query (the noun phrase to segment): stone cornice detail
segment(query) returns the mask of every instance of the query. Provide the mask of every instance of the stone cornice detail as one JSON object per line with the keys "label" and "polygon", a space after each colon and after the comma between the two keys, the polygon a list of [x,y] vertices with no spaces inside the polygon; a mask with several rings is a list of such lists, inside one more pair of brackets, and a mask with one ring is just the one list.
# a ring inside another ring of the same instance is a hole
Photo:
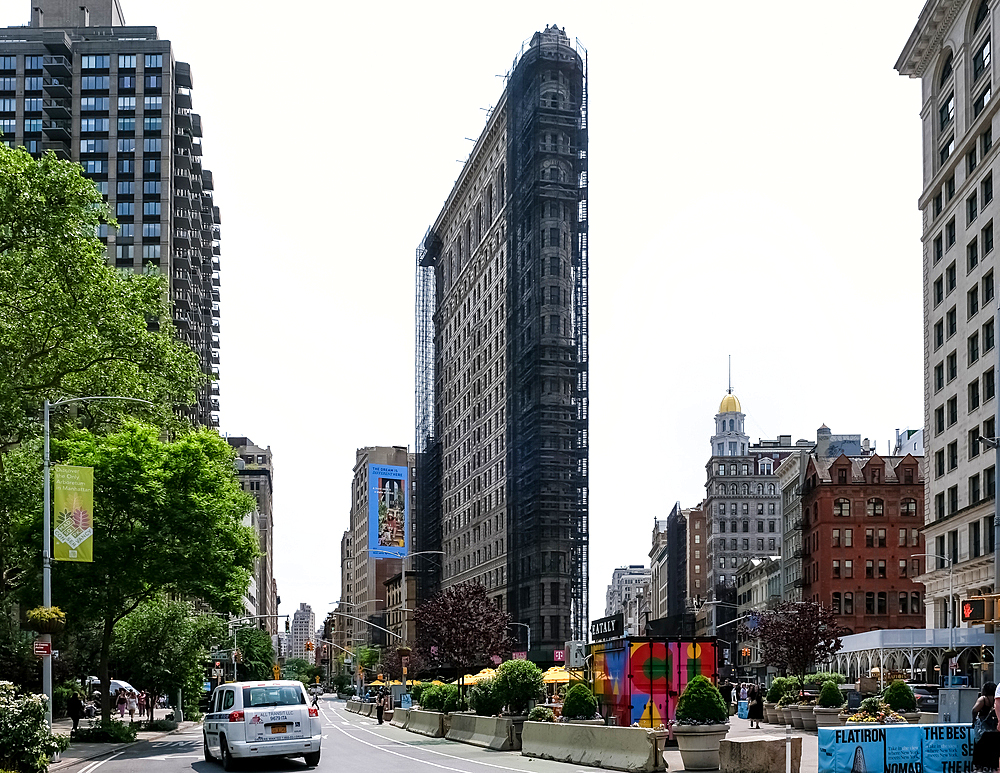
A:
{"label": "stone cornice detail", "polygon": [[943,38],[968,0],[928,0],[921,12],[917,22],[894,67],[902,75],[912,78],[923,77],[932,59],[940,48]]}

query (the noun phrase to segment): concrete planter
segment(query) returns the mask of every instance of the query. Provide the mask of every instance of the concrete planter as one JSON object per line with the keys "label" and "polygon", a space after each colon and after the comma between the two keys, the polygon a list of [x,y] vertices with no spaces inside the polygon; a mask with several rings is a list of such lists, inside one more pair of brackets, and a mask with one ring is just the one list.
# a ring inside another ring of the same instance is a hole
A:
{"label": "concrete planter", "polygon": [[777,718],[777,703],[764,702],[764,712],[766,721],[771,724],[781,724]]}
{"label": "concrete planter", "polygon": [[815,706],[811,705],[801,705],[799,708],[799,713],[803,723],[803,728],[806,730],[817,731],[817,725],[814,712]]}
{"label": "concrete planter", "polygon": [[804,729],[804,724],[800,706],[797,704],[792,704],[790,707],[790,716],[793,727],[797,729]]}
{"label": "concrete planter", "polygon": [[846,725],[848,719],[850,715],[842,713],[838,714],[838,719],[841,726]]}
{"label": "concrete planter", "polygon": [[921,719],[921,712],[908,712],[902,713],[901,711],[902,716],[906,719],[907,723],[912,724],[919,724]]}
{"label": "concrete planter", "polygon": [[813,720],[817,727],[835,727],[840,726],[839,716],[841,708],[827,708],[816,706],[813,709]]}
{"label": "concrete planter", "polygon": [[674,724],[673,729],[673,734],[677,742],[685,770],[718,770],[720,766],[719,745],[729,731],[729,725],[686,725]]}
{"label": "concrete planter", "polygon": [[[632,771],[663,771],[667,768],[662,754],[668,732],[628,727],[608,727],[586,724],[541,722],[526,721],[523,728],[522,756],[560,761],[609,769]],[[718,745],[716,741],[716,762],[718,759]]]}

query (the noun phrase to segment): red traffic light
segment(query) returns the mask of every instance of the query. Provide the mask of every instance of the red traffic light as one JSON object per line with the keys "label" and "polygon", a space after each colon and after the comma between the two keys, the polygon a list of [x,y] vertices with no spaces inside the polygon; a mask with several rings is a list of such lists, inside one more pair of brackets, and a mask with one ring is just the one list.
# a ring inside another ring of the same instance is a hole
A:
{"label": "red traffic light", "polygon": [[215,661],[215,668],[221,668],[221,662],[219,661]]}

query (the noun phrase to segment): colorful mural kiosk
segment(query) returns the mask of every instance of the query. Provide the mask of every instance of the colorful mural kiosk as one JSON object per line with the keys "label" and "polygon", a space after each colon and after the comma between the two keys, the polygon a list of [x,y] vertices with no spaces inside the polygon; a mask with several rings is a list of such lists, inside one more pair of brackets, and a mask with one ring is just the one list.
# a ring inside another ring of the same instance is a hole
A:
{"label": "colorful mural kiosk", "polygon": [[653,728],[675,717],[677,700],[690,679],[699,674],[717,682],[717,654],[716,639],[707,637],[683,638],[660,638],[625,636],[621,614],[593,621],[591,628],[593,643],[588,645],[588,663],[592,668],[594,693],[601,703],[601,710],[606,719],[613,718],[619,726],[630,726],[637,722],[641,727]]}

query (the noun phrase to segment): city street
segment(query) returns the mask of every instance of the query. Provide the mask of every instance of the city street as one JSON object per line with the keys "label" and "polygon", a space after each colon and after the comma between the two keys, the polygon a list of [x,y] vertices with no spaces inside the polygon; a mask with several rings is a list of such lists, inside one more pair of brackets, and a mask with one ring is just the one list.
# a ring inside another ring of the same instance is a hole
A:
{"label": "city street", "polygon": [[[596,769],[524,757],[517,753],[496,752],[465,744],[420,736],[386,724],[379,726],[374,718],[361,717],[346,711],[344,701],[324,697],[319,704],[324,722],[324,734],[320,764],[313,771],[357,771],[367,773],[380,773],[384,771],[454,771],[458,773],[497,773],[501,771],[530,771],[534,773],[565,773],[580,770],[591,771]],[[218,763],[205,763],[202,752],[202,729],[200,725],[156,740],[135,744],[111,756],[93,760],[81,760],[71,765],[61,765],[59,770],[74,773],[177,773],[194,770],[200,773],[216,773],[222,769]],[[301,759],[252,761],[242,768],[248,771],[309,771]],[[670,769],[676,771],[679,767],[672,764]]]}

